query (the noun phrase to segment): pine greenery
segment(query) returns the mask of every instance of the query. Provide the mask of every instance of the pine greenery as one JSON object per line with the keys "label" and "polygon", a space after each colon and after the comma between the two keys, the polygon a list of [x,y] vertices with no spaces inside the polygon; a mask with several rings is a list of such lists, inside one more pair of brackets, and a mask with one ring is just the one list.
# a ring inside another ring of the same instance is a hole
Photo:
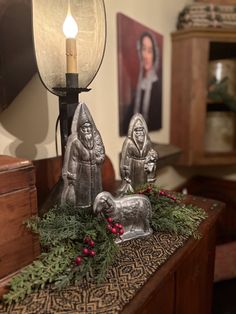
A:
{"label": "pine greenery", "polygon": [[[41,218],[34,217],[26,222],[28,228],[31,228],[34,232],[39,234],[40,241],[43,251],[38,259],[28,266],[23,269],[22,272],[15,276],[10,283],[10,291],[3,296],[5,303],[17,302],[23,299],[32,292],[44,288],[46,284],[51,284],[53,288],[57,288],[61,289],[72,284],[78,284],[82,279],[87,278],[99,282],[105,277],[107,270],[114,260],[120,248],[114,243],[114,235],[108,232],[106,228],[106,221],[101,217],[95,217],[88,211],[66,203],[65,205],[56,207],[52,209]],[[82,250],[85,245],[84,240],[86,237],[94,240],[96,255],[93,257],[83,257],[81,265],[77,266],[75,262],[75,258],[82,254]],[[91,276],[87,277],[90,272]]]}
{"label": "pine greenery", "polygon": [[[114,242],[115,236],[107,228],[107,223],[103,216],[99,216],[95,217],[89,210],[82,209],[70,204],[65,204],[62,206],[57,206],[51,210],[42,217],[34,217],[26,222],[27,227],[39,235],[40,241],[42,248],[42,252],[39,258],[31,264],[23,269],[21,273],[12,278],[9,285],[10,289],[8,293],[3,296],[4,302],[8,304],[22,300],[30,293],[44,288],[46,284],[50,284],[52,288],[61,289],[69,285],[78,284],[84,280],[99,282],[103,280],[106,275],[108,269],[114,261],[119,251],[119,246]],[[153,209],[152,219],[150,223],[154,231],[165,232],[198,237],[197,228],[199,224],[206,216],[204,210],[191,205],[184,205],[179,194],[170,194],[157,188],[156,186],[147,185],[137,190],[136,193],[143,194],[148,196],[152,205]],[[85,246],[86,248],[85,239],[92,239],[95,243],[94,249],[97,254],[93,257],[83,255],[82,251]],[[76,256],[82,256],[82,263],[78,266],[75,262]]]}
{"label": "pine greenery", "polygon": [[200,236],[197,230],[199,225],[201,221],[207,217],[206,212],[202,209],[197,207],[190,204],[187,205],[183,203],[182,194],[176,193],[171,193],[160,189],[156,186],[148,185],[140,188],[135,192],[140,194],[147,195],[152,205],[153,211],[151,222],[151,226],[154,231],[167,232],[178,235],[192,236],[198,239]]}

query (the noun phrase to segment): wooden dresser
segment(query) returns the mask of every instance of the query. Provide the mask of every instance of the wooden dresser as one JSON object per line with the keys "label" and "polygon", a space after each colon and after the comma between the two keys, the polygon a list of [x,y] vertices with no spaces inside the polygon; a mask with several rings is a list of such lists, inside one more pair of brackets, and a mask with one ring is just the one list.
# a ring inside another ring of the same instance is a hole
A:
{"label": "wooden dresser", "polygon": [[33,215],[37,214],[37,197],[35,185],[35,173],[34,168],[31,162],[27,160],[1,155],[0,158],[0,295],[2,294],[4,285],[12,274],[28,264],[38,256],[40,251],[37,237],[27,230],[22,223]]}
{"label": "wooden dresser", "polygon": [[206,210],[208,217],[199,227],[199,231],[201,235],[201,239],[197,240],[190,238],[183,247],[178,250],[147,282],[139,291],[130,303],[123,308],[122,314],[202,314],[212,314],[212,298],[213,288],[214,266],[216,235],[216,222],[219,215],[225,207],[224,203],[204,198],[188,196],[186,198],[187,203],[193,204]]}

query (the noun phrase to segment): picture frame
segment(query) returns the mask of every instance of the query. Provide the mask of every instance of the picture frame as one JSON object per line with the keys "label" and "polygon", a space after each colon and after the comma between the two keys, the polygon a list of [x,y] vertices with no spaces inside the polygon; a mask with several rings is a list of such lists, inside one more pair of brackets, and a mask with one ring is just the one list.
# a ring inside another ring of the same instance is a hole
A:
{"label": "picture frame", "polygon": [[120,136],[126,135],[128,131],[129,122],[133,114],[138,112],[142,114],[147,124],[149,131],[154,131],[162,128],[162,74],[163,68],[162,64],[163,50],[163,36],[155,31],[124,15],[118,12],[117,17],[118,41],[118,70],[119,92],[119,132]]}

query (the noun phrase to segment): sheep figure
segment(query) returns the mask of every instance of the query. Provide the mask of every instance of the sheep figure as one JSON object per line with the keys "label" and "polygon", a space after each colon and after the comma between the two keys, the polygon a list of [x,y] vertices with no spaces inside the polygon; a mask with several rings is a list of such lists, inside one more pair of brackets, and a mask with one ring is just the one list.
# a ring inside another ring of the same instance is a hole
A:
{"label": "sheep figure", "polygon": [[122,196],[124,197],[115,198],[108,192],[101,192],[96,196],[93,207],[94,214],[102,214],[107,213],[113,220],[115,222],[122,224],[124,228],[124,233],[116,241],[117,243],[128,240],[149,235],[153,233],[149,223],[152,213],[152,209],[151,204],[149,200],[146,196],[137,194]]}

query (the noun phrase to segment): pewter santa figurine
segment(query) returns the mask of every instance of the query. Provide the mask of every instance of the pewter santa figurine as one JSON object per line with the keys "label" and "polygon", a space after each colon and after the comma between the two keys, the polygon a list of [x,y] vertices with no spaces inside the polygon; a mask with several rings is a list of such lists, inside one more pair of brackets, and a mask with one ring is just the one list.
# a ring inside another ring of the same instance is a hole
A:
{"label": "pewter santa figurine", "polygon": [[148,183],[154,183],[156,179],[156,174],[158,155],[156,151],[152,149],[152,145],[148,134],[148,130],[146,122],[141,114],[137,113],[132,118],[130,122],[128,131],[128,135],[124,142],[122,149],[122,154],[121,158],[120,169],[121,177],[123,181],[123,187],[130,185],[134,189],[143,184]]}
{"label": "pewter santa figurine", "polygon": [[70,202],[80,207],[90,207],[93,203],[96,195],[102,191],[101,166],[105,158],[105,151],[101,136],[95,125],[92,117],[85,103],[80,103],[75,112],[72,123],[71,135],[68,138],[62,172],[62,175],[64,184],[61,199],[62,203],[66,202]]}

